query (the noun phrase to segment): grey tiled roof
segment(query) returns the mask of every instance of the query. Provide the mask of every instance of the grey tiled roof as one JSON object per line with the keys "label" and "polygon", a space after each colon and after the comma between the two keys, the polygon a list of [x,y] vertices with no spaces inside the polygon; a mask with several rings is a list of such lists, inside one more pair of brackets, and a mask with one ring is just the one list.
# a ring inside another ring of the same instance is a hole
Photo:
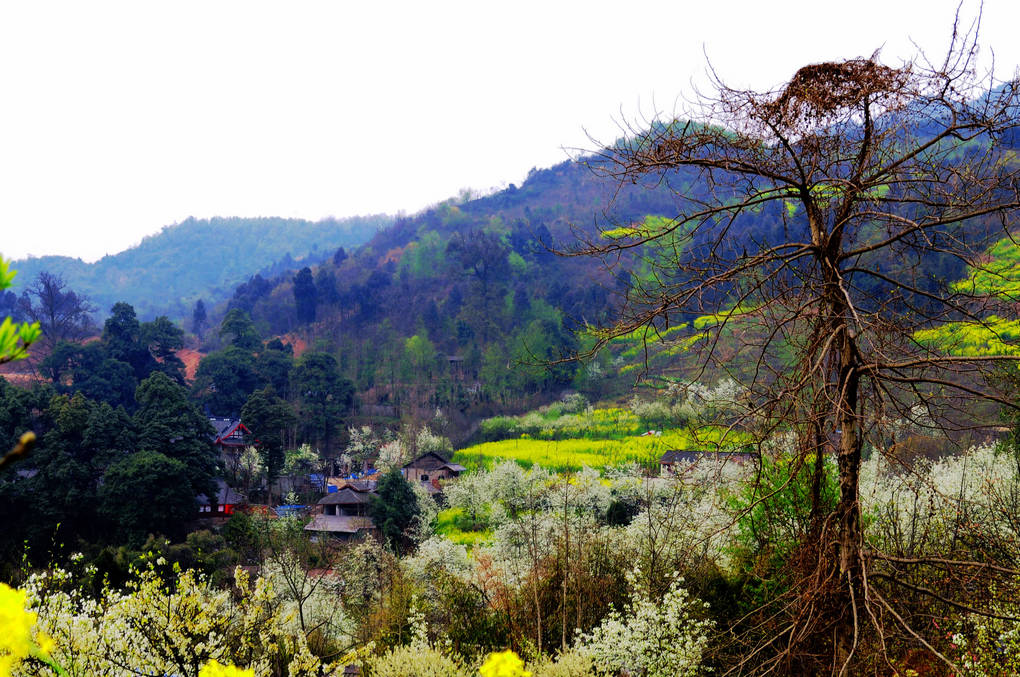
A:
{"label": "grey tiled roof", "polygon": [[[234,505],[246,502],[245,497],[227,485],[225,481],[221,480],[217,480],[217,486],[216,505]],[[209,505],[209,498],[203,494],[199,494],[196,498],[197,502],[202,505]]]}

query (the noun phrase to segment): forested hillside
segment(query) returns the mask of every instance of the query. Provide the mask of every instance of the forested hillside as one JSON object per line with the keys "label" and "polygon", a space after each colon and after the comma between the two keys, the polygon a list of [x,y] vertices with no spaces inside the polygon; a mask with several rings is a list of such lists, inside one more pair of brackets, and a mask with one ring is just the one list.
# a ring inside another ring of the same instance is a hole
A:
{"label": "forested hillside", "polygon": [[634,188],[622,191],[581,164],[564,163],[549,169],[533,170],[520,188],[515,186],[480,199],[445,202],[413,216],[401,218],[362,247],[276,280],[257,275],[236,289],[228,307],[249,312],[262,336],[287,336],[339,356],[341,368],[363,394],[365,404],[418,408],[453,405],[460,410],[475,404],[520,407],[566,388],[596,389],[601,376],[576,363],[547,365],[576,352],[586,340],[575,331],[608,320],[627,282],[607,274],[598,261],[557,255],[577,226],[589,230],[597,224],[645,219],[647,214],[669,213],[670,192]]}
{"label": "forested hillside", "polygon": [[[688,363],[680,358],[739,308],[738,282],[720,286],[699,298],[697,306],[650,323],[640,331],[614,337],[606,350],[590,361],[560,363],[560,359],[583,352],[604,336],[596,330],[617,317],[624,302],[661,283],[680,284],[687,274],[684,261],[704,254],[708,245],[697,232],[687,232],[672,220],[679,200],[724,199],[687,168],[672,168],[651,180],[621,183],[612,174],[611,159],[628,149],[623,141],[599,154],[530,173],[524,183],[478,199],[449,200],[379,231],[367,244],[275,280],[258,274],[236,288],[228,306],[248,312],[262,336],[284,336],[338,355],[343,373],[355,383],[366,404],[396,406],[395,412],[431,406],[524,408],[572,387],[594,398],[622,395],[647,373],[682,377]],[[771,201],[734,215],[727,226],[726,254],[760,250],[778,242],[807,237],[807,219],[794,200]],[[881,250],[866,257],[891,276],[924,267],[922,287],[932,289],[965,276],[964,261],[930,252],[920,262]],[[649,241],[615,251],[611,257],[573,256],[580,245],[642,239]],[[880,278],[860,281],[877,297],[883,293]],[[721,355],[736,355],[723,331]],[[669,238],[648,237],[666,231]],[[921,295],[910,302],[925,303]]]}
{"label": "forested hillside", "polygon": [[136,246],[93,263],[62,256],[47,256],[16,261],[13,266],[19,273],[11,290],[18,294],[43,271],[61,276],[69,287],[91,299],[103,315],[117,301],[132,303],[142,318],[149,319],[159,315],[181,318],[189,316],[197,299],[214,304],[229,295],[232,288],[258,271],[277,272],[331,256],[338,247],[356,246],[368,240],[376,231],[392,222],[392,218],[384,215],[325,220],[315,222],[299,219],[269,218],[236,218],[188,219],[145,238]]}

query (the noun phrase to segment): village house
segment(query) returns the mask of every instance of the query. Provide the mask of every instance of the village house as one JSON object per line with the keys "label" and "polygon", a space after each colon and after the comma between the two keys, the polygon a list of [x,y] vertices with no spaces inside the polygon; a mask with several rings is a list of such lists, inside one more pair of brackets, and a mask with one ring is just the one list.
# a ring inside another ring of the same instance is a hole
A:
{"label": "village house", "polygon": [[217,479],[217,492],[212,502],[205,494],[199,494],[196,498],[199,508],[199,517],[222,517],[232,515],[237,508],[248,503],[245,497],[230,487],[221,479]]}
{"label": "village house", "polygon": [[210,417],[209,421],[214,429],[211,439],[214,446],[223,453],[239,454],[250,442],[252,436],[248,428],[241,423],[240,419],[232,418],[222,418]]}
{"label": "village house", "polygon": [[375,492],[375,481],[365,481],[363,482],[350,482],[336,491],[328,494],[317,502],[312,520],[305,527],[306,531],[322,533],[345,540],[375,533],[375,526],[369,513],[370,498]]}
{"label": "village house", "polygon": [[435,452],[428,452],[406,464],[399,470],[406,480],[410,482],[432,482],[458,476],[468,468],[455,463],[451,463]]}
{"label": "village house", "polygon": [[215,448],[219,451],[221,460],[230,475],[236,476],[238,469],[240,456],[246,447],[253,442],[249,429],[241,423],[240,419],[232,418],[222,418],[210,417],[209,421],[214,431],[210,436],[210,440]]}
{"label": "village house", "polygon": [[435,452],[429,452],[419,456],[402,467],[401,472],[410,483],[419,483],[431,493],[439,493],[441,489],[441,480],[457,477],[467,469],[463,466],[449,462],[439,454]]}

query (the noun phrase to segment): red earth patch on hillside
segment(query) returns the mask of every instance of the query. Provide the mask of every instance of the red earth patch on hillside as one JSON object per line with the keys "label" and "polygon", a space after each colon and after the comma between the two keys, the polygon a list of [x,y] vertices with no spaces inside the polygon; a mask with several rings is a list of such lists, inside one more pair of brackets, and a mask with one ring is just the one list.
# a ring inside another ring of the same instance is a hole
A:
{"label": "red earth patch on hillside", "polygon": [[288,344],[293,348],[295,360],[300,357],[308,350],[308,344],[306,340],[295,335],[291,334],[285,334],[278,337],[283,343]]}
{"label": "red earth patch on hillside", "polygon": [[25,388],[28,388],[37,383],[46,381],[43,377],[35,373],[20,371],[7,370],[0,373],[0,378],[4,379],[13,385]]}
{"label": "red earth patch on hillside", "polygon": [[200,360],[204,357],[204,353],[188,348],[184,348],[175,352],[176,356],[184,363],[185,369],[185,377],[189,382],[194,380]]}

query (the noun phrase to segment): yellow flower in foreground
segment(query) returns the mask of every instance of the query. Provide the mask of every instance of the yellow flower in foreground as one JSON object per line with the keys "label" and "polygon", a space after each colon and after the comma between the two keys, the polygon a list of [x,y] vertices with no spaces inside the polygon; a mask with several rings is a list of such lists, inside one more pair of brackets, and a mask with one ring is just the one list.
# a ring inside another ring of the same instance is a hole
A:
{"label": "yellow flower in foreground", "polygon": [[53,639],[47,635],[41,632],[37,635],[37,639],[39,650],[43,657],[47,657],[51,654],[55,647],[55,643]]}
{"label": "yellow flower in foreground", "polygon": [[524,663],[516,653],[511,650],[490,654],[488,658],[479,670],[482,677],[531,677],[531,672],[524,670]]}
{"label": "yellow flower in foreground", "polygon": [[212,660],[200,669],[198,677],[254,677],[254,669],[245,670],[231,665],[221,665],[217,660]]}
{"label": "yellow flower in foreground", "polygon": [[37,618],[37,614],[25,610],[27,596],[26,592],[14,589],[0,582],[0,626],[3,630],[0,634],[0,670],[8,669],[18,661],[28,657],[31,653],[34,647],[31,636],[31,629]]}

